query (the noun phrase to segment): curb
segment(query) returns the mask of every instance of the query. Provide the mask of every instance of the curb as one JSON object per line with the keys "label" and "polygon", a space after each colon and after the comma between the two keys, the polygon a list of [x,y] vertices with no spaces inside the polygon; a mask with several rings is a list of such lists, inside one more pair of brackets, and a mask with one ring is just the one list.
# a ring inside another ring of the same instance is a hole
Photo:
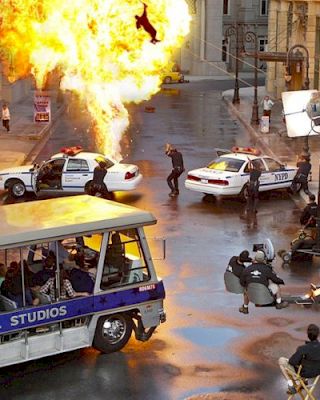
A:
{"label": "curb", "polygon": [[42,130],[41,130],[39,134],[39,138],[37,142],[33,148],[29,153],[25,155],[25,157],[23,161],[23,164],[28,163],[32,164],[34,160],[39,154],[42,150],[50,138],[52,134],[53,128],[56,123],[58,118],[63,114],[66,109],[66,104],[64,104],[60,106],[60,107],[54,115],[50,124],[44,126]]}

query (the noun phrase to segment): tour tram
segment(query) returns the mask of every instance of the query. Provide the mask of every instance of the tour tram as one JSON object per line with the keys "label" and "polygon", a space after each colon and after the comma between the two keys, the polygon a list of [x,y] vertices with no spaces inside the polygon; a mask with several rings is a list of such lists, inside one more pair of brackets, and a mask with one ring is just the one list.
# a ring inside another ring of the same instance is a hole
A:
{"label": "tour tram", "polygon": [[[156,220],[151,213],[129,206],[91,196],[77,196],[6,205],[0,208],[0,260],[8,269],[6,280],[2,283],[0,299],[0,367],[6,366],[86,347],[92,346],[104,353],[118,351],[126,345],[133,330],[137,340],[145,341],[149,339],[158,325],[166,320],[163,304],[165,296],[163,281],[157,277],[144,231],[144,226],[155,224]],[[64,285],[70,286],[71,273],[74,269],[86,272],[93,282],[91,293],[78,293],[74,291],[67,297]],[[51,271],[51,288],[46,294],[43,288],[35,278],[48,269]],[[10,294],[10,279],[21,279],[21,293]],[[50,256],[53,262],[47,263]]]}

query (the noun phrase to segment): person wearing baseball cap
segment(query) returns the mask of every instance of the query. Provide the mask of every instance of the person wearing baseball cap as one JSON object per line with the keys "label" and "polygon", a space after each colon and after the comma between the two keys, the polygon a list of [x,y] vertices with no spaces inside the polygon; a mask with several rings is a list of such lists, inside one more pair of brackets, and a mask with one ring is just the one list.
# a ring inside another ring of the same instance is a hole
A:
{"label": "person wearing baseball cap", "polygon": [[[275,274],[271,266],[266,263],[266,258],[265,254],[262,250],[258,250],[255,255],[253,263],[244,270],[240,277],[240,283],[245,289],[249,283],[260,283],[266,286],[272,293],[276,298],[276,309],[280,309],[284,308],[288,306],[287,302],[282,301],[280,289],[279,285],[284,285],[284,281]],[[244,304],[239,308],[239,312],[245,314],[249,314],[248,304],[249,306],[249,300],[245,291],[244,296]]]}
{"label": "person wearing baseball cap", "polygon": [[239,254],[239,256],[234,256],[230,259],[227,267],[227,271],[229,271],[239,278],[245,268],[245,263],[251,263],[252,261],[253,260],[249,257],[249,253],[246,249]]}

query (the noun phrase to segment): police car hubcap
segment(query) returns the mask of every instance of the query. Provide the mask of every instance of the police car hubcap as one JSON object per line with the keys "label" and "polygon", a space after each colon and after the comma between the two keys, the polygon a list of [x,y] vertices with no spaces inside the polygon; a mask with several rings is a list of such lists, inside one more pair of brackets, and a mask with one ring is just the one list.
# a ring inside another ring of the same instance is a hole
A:
{"label": "police car hubcap", "polygon": [[18,183],[13,186],[13,191],[14,195],[19,196],[23,195],[25,190],[24,185],[20,183]]}

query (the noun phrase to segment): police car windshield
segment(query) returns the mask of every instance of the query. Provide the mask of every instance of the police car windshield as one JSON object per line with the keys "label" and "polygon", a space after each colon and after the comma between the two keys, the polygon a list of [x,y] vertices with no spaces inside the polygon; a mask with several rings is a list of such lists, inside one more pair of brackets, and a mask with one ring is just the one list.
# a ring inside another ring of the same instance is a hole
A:
{"label": "police car windshield", "polygon": [[243,164],[244,164],[244,161],[242,160],[224,157],[221,157],[217,158],[208,165],[207,168],[215,170],[233,172],[238,172]]}

